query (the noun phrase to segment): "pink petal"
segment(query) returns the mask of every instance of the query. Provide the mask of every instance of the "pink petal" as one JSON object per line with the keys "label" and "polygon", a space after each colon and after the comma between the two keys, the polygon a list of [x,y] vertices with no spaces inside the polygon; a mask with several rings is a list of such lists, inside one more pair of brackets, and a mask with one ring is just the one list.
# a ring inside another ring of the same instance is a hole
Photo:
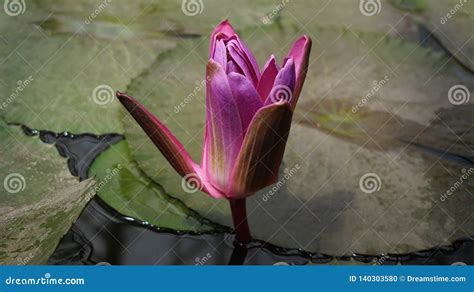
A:
{"label": "pink petal", "polygon": [[289,58],[285,63],[284,67],[279,71],[276,77],[272,88],[270,93],[264,103],[266,105],[277,102],[283,100],[290,103],[293,98],[294,93],[296,76],[295,71],[295,65],[293,59]]}
{"label": "pink petal", "polygon": [[292,101],[291,102],[293,108],[295,107],[303,86],[307,71],[308,68],[309,58],[312,42],[308,36],[304,35],[297,40],[289,51],[288,56],[294,59],[295,65],[296,79],[296,83]]}
{"label": "pink petal", "polygon": [[161,152],[175,170],[182,176],[194,172],[195,164],[192,159],[177,138],[171,133],[167,127],[163,124],[152,114],[144,107],[133,98],[123,93],[117,92],[117,97],[123,105],[135,119],[156,146]]}
{"label": "pink petal", "polygon": [[[209,194],[211,197],[216,198],[224,198],[225,196],[222,192],[213,186],[210,180],[203,169],[202,170],[199,166],[195,166],[195,174],[197,175],[188,177],[188,178],[191,183],[193,183],[194,182],[199,185],[194,186]],[[196,182],[195,182],[195,178],[196,176],[200,180]]]}
{"label": "pink petal", "polygon": [[244,76],[240,74],[236,73],[229,73],[228,76],[229,84],[238,107],[241,120],[242,124],[242,128],[245,132],[247,128],[255,114],[263,105],[263,104],[258,93],[250,81]]}
{"label": "pink petal", "polygon": [[280,102],[265,106],[258,111],[252,121],[246,134],[240,151],[236,161],[234,167],[226,194],[226,198],[242,198],[248,196],[261,189],[276,182],[280,165],[283,157],[287,139],[290,129],[293,111],[290,104],[285,102]]}
{"label": "pink petal", "polygon": [[198,165],[193,162],[191,158],[182,145],[166,126],[161,123],[158,119],[145,108],[141,104],[131,97],[123,93],[117,92],[117,97],[138,123],[164,156],[178,173],[189,181],[197,184],[200,189],[215,198],[221,198],[225,196],[218,190],[214,188]]}
{"label": "pink petal", "polygon": [[261,75],[257,88],[257,90],[263,102],[264,101],[265,101],[269,94],[273,86],[275,78],[277,75],[279,70],[276,64],[275,58],[273,54],[268,61],[266,63],[263,69],[263,73]]}
{"label": "pink petal", "polygon": [[260,75],[259,71],[256,71],[251,62],[248,55],[244,51],[237,40],[232,40],[227,43],[227,49],[231,58],[242,71],[246,77],[252,81],[255,87],[257,86]]}
{"label": "pink petal", "polygon": [[233,60],[227,62],[227,66],[226,70],[227,74],[228,74],[232,72],[238,73],[243,75],[243,73],[239,67],[237,66]]}
{"label": "pink petal", "polygon": [[218,24],[212,33],[210,39],[210,43],[209,58],[212,58],[214,51],[216,40],[217,35],[222,34],[228,38],[229,37],[236,34],[233,28],[227,19],[225,19],[220,23]]}
{"label": "pink petal", "polygon": [[219,40],[216,42],[215,51],[212,57],[211,58],[217,62],[224,68],[226,68],[227,62],[227,51],[223,40]]}
{"label": "pink petal", "polygon": [[236,157],[243,139],[243,133],[238,107],[234,98],[225,72],[220,64],[211,59],[208,63],[206,72],[207,80],[206,113],[206,124],[205,141],[202,165],[203,168],[215,187],[225,189]]}
{"label": "pink petal", "polygon": [[256,74],[257,80],[260,79],[260,75],[261,76],[259,67],[255,57],[248,47],[243,43],[237,35],[237,41],[238,41],[241,48],[245,54],[247,58],[248,62],[250,62],[250,66],[251,66],[255,74]]}

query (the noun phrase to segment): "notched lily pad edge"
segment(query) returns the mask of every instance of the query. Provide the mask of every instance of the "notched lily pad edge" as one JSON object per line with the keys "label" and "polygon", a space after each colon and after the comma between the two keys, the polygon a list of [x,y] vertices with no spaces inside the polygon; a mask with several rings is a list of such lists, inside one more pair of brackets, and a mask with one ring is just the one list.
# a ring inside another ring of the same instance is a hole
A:
{"label": "notched lily pad edge", "polygon": [[[68,168],[72,176],[79,177],[80,180],[95,179],[87,176],[89,168],[96,159],[111,146],[127,139],[121,134],[114,133],[97,135],[88,133],[74,134],[67,131],[60,133],[44,130],[38,130],[30,128],[25,125],[17,123],[9,123],[9,125],[20,127],[25,135],[30,137],[37,136],[44,144],[54,144],[60,156],[68,158]],[[105,147],[97,147],[98,151],[81,169],[77,165],[77,157],[71,156],[65,149],[64,145],[58,143],[58,139],[72,139],[82,137],[93,137],[98,140],[102,140],[106,143]],[[168,194],[165,189],[151,178],[139,167],[135,160],[131,159],[131,163],[136,167],[140,174],[151,186],[159,191],[171,204],[179,206],[186,209],[187,216],[194,218],[204,225],[212,227],[209,231],[200,232],[193,232],[196,234],[224,232],[232,232],[231,228],[221,225],[201,216],[198,212],[189,207],[182,201]],[[186,233],[193,233],[191,230],[176,230],[158,226],[120,213],[115,210],[111,207],[100,197],[101,192],[99,188],[96,195],[95,199],[99,200],[113,210],[129,221],[139,222],[139,226],[148,226],[157,230],[173,230],[181,234]]]}
{"label": "notched lily pad edge", "polygon": [[[132,163],[138,170],[141,176],[147,180],[149,184],[153,187],[157,189],[174,205],[176,204],[182,207],[187,209],[188,216],[193,217],[197,220],[204,225],[208,225],[214,228],[211,230],[202,232],[198,232],[182,230],[177,230],[156,226],[150,223],[146,222],[140,222],[141,225],[148,225],[152,228],[155,228],[159,230],[173,230],[181,234],[187,233],[194,234],[209,234],[225,232],[231,232],[234,230],[232,228],[216,223],[209,219],[202,216],[195,210],[188,206],[181,200],[171,195],[167,192],[163,186],[158,183],[144,172],[138,165],[132,157]],[[140,220],[133,218],[136,221],[140,221]]]}
{"label": "notched lily pad edge", "polygon": [[[261,240],[254,240],[249,248],[254,248],[259,247],[268,249],[278,254],[282,254],[295,253],[300,256],[308,259],[310,264],[323,264],[332,262],[333,260],[346,262],[352,260],[362,263],[369,263],[373,262],[377,263],[382,261],[387,264],[396,264],[411,260],[428,259],[438,252],[445,254],[455,252],[460,246],[466,242],[474,242],[474,236],[469,236],[464,238],[458,239],[449,245],[441,245],[428,249],[401,254],[390,254],[368,255],[355,253],[351,255],[332,255],[308,252],[301,249],[279,247]],[[202,232],[198,232],[182,230],[178,230],[157,226],[152,224],[120,213],[108,205],[97,195],[93,199],[114,214],[116,218],[127,224],[131,224],[145,228],[154,232],[169,233],[178,235],[185,234],[191,234],[198,235],[202,234],[233,233],[232,229],[228,227],[220,225],[200,216],[195,210],[188,208],[194,217],[201,218],[203,223],[215,226],[217,229]],[[147,176],[145,172],[137,165],[135,160],[132,160],[135,165],[140,172],[149,182],[159,189],[174,202],[185,205],[182,201],[167,194],[162,186]],[[51,135],[52,132],[32,129],[20,124],[11,124],[9,125],[19,126],[23,129],[24,135],[31,136],[41,135],[41,131]],[[92,134],[78,134],[81,135],[88,135],[100,137]],[[94,185],[92,182],[88,189],[90,190]],[[65,131],[63,134],[73,135]],[[90,200],[93,196],[90,196],[86,199]],[[122,138],[115,142],[124,140]],[[114,134],[122,137],[120,134]],[[55,134],[60,136],[61,134]]]}

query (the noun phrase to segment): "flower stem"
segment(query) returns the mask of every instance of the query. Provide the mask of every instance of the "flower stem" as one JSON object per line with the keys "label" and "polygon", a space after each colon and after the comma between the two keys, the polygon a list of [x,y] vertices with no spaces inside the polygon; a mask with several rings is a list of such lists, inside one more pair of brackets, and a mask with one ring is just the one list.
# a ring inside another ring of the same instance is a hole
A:
{"label": "flower stem", "polygon": [[234,226],[236,234],[236,238],[239,243],[243,244],[247,244],[252,240],[250,233],[249,226],[247,221],[246,206],[246,199],[245,198],[241,199],[231,199],[229,200],[231,208]]}

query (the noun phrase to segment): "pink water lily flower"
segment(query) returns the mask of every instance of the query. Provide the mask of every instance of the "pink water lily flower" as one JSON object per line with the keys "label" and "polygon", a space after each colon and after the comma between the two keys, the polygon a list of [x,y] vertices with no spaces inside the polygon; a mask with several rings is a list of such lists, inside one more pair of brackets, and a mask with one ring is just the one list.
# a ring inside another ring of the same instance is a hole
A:
{"label": "pink water lily flower", "polygon": [[294,44],[280,67],[272,54],[261,71],[253,55],[240,39],[228,21],[224,19],[211,34],[209,56],[209,60],[206,69],[206,123],[201,165],[194,162],[177,138],[154,116],[133,98],[118,91],[117,97],[139,124],[176,171],[182,176],[196,184],[206,193],[215,198],[227,198],[230,202],[238,240],[244,243],[250,241],[245,209],[245,198],[259,190],[276,182],[290,128],[293,112],[303,85],[308,65],[311,41],[307,36],[300,37]]}

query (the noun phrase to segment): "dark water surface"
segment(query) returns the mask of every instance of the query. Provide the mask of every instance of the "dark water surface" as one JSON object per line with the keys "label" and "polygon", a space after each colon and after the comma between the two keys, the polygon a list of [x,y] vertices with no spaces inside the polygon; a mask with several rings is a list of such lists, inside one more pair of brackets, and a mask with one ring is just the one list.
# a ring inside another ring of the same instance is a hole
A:
{"label": "dark water surface", "polygon": [[77,221],[59,244],[55,252],[49,259],[49,264],[63,265],[80,264],[145,265],[225,265],[229,264],[270,265],[299,265],[312,263],[317,264],[343,264],[349,261],[353,263],[365,263],[385,265],[402,264],[427,264],[431,265],[474,264],[474,238],[466,238],[458,240],[450,246],[435,247],[429,250],[415,252],[402,255],[361,255],[357,254],[337,256],[309,253],[296,249],[285,249],[260,241],[253,241],[246,249],[234,243],[234,235],[230,233],[206,234],[181,233],[171,230],[159,229],[131,218],[123,216],[109,207],[100,198],[96,198],[90,202]]}

